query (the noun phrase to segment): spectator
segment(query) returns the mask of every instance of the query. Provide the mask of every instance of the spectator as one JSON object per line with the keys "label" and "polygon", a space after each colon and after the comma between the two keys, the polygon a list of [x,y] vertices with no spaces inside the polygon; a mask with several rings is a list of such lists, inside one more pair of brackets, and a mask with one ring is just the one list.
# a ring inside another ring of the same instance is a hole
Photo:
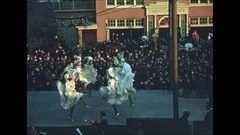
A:
{"label": "spectator", "polygon": [[191,114],[189,111],[184,111],[182,116],[180,117],[179,122],[180,120],[180,124],[181,128],[180,126],[180,132],[178,133],[183,134],[190,134],[191,132],[191,130],[189,129],[191,129],[189,124],[189,120],[188,119]]}
{"label": "spectator", "polygon": [[213,134],[213,106],[211,102],[207,102],[206,107],[206,108],[208,111],[204,118],[204,125],[206,130],[206,134]]}
{"label": "spectator", "polygon": [[106,115],[104,111],[100,111],[99,114],[99,116],[100,122],[96,122],[96,120],[91,120],[91,122],[93,125],[96,130],[97,128],[98,133],[102,134],[106,134],[108,129],[108,121],[106,117]]}

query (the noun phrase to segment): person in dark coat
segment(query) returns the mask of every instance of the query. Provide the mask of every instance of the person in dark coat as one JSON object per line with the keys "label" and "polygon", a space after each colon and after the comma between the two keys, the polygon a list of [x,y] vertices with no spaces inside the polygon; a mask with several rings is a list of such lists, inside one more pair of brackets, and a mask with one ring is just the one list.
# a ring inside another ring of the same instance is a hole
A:
{"label": "person in dark coat", "polygon": [[212,102],[207,102],[206,107],[206,108],[208,111],[205,116],[204,119],[204,125],[206,130],[206,134],[213,134],[213,106]]}
{"label": "person in dark coat", "polygon": [[191,133],[190,130],[191,132],[190,128],[189,121],[188,119],[191,114],[189,111],[184,111],[183,114],[179,119],[180,124],[178,125],[180,125],[179,132],[181,134],[190,134]]}
{"label": "person in dark coat", "polygon": [[96,120],[91,120],[91,122],[93,126],[98,132],[100,134],[106,134],[108,129],[108,121],[106,117],[106,115],[104,111],[100,111],[99,114],[99,116],[100,122],[96,122]]}

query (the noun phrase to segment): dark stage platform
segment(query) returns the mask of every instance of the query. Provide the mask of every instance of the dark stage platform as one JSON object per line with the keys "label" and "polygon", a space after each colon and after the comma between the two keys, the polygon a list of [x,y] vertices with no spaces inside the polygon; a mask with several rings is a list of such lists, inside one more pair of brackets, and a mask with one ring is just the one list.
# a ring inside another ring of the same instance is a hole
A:
{"label": "dark stage platform", "polygon": [[[84,96],[85,101],[93,108],[85,108],[81,101],[78,104],[73,115],[74,119],[74,122],[70,122],[67,117],[68,111],[63,109],[60,104],[60,99],[58,91],[49,91],[27,92],[27,122],[28,126],[51,127],[68,127],[88,125],[84,123],[84,119],[90,119],[97,116],[99,111],[103,110],[106,112],[109,124],[116,125],[126,125],[126,118],[173,118],[173,97],[172,92],[165,90],[138,90],[136,94],[133,98],[135,105],[133,108],[130,108],[128,101],[117,107],[120,113],[121,114],[117,117],[114,116],[114,112],[111,106],[107,103],[103,101],[98,91],[93,91],[92,97],[89,97],[86,93]],[[181,115],[183,111],[189,110],[192,114],[189,120],[203,120],[204,116],[206,113],[205,104],[208,99],[196,98],[179,98],[179,114]]]}

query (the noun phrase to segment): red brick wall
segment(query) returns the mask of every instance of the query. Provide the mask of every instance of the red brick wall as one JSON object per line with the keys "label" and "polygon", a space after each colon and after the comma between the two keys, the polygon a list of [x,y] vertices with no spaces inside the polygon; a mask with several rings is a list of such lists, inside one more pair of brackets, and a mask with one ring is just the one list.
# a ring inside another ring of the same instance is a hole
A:
{"label": "red brick wall", "polygon": [[[106,0],[96,0],[96,18],[98,27],[97,31],[97,35],[96,37],[99,42],[107,40],[106,39],[106,19],[118,19],[122,18],[126,19],[129,18],[129,19],[145,18],[145,9],[143,8],[110,8],[106,8]],[[193,16],[197,17],[201,17],[207,16],[205,17],[213,16],[213,7],[211,6],[195,6],[193,7],[189,7],[189,17]],[[144,0],[145,5],[159,1],[169,1],[167,0]],[[184,1],[187,5],[191,4],[189,0],[184,0]],[[157,16],[157,22],[158,24],[158,20],[163,16]]]}
{"label": "red brick wall", "polygon": [[96,12],[98,29],[97,30],[97,38],[99,42],[107,40],[106,39],[106,19],[122,19],[120,18],[127,19],[132,19],[145,18],[145,9],[143,8],[110,8],[106,8],[106,1],[102,0],[96,0]]}
{"label": "red brick wall", "polygon": [[189,17],[212,17],[213,15],[213,7],[211,6],[195,6],[193,7],[189,7]]}

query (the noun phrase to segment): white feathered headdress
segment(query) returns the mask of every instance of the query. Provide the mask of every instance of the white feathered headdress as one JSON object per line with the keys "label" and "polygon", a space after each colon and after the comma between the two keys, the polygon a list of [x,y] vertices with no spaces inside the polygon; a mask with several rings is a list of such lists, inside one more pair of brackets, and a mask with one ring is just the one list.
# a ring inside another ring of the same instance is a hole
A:
{"label": "white feathered headdress", "polygon": [[89,65],[89,62],[94,59],[90,56],[86,56],[85,58],[87,61],[87,63],[85,64]]}
{"label": "white feathered headdress", "polygon": [[74,59],[74,64],[78,63],[78,62],[82,61],[82,60],[81,56],[77,56],[75,60]]}
{"label": "white feathered headdress", "polygon": [[77,71],[74,69],[68,70],[71,72],[68,72],[68,73],[64,75],[64,77],[66,80],[70,78],[71,78],[76,75]]}
{"label": "white feathered headdress", "polygon": [[71,78],[76,75],[77,72],[76,69],[72,69],[71,74],[70,73],[69,78]]}

